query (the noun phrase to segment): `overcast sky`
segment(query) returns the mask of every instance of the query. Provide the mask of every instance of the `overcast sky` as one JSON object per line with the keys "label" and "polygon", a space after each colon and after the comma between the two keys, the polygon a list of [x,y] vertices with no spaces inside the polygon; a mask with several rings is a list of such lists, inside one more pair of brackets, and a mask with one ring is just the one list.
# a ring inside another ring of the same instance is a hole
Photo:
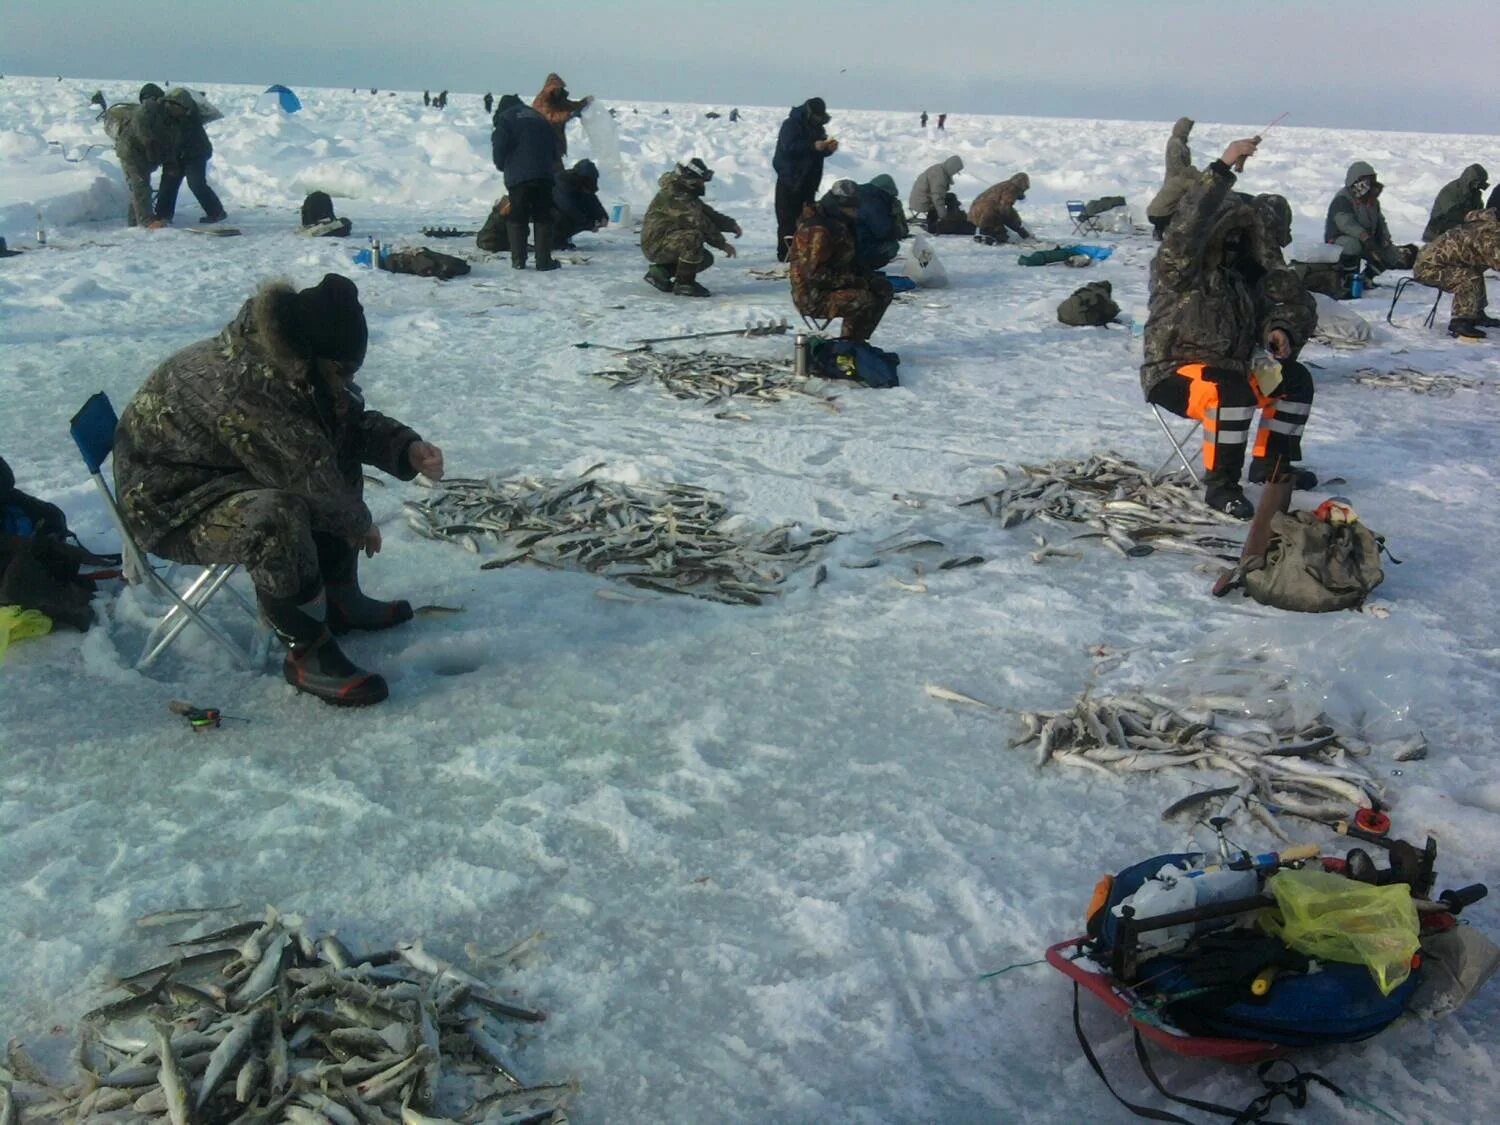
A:
{"label": "overcast sky", "polygon": [[595,93],[607,100],[790,105],[813,95],[847,108],[1170,120],[1185,114],[1206,121],[1259,122],[1289,111],[1291,125],[1500,134],[1500,91],[1493,83],[1500,38],[1500,6],[1491,0],[1067,0],[903,0],[426,0],[129,0],[0,0],[0,73],[215,82],[534,93],[549,70],[562,72],[574,94]]}

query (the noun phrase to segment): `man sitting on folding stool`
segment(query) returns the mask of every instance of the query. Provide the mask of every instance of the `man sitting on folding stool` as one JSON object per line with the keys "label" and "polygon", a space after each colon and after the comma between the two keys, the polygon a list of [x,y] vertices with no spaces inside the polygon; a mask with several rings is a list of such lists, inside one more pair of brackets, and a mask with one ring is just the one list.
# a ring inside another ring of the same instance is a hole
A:
{"label": "man sitting on folding stool", "polygon": [[[1300,489],[1316,486],[1315,475],[1290,466],[1301,458],[1300,440],[1314,395],[1311,374],[1294,358],[1316,326],[1316,305],[1298,277],[1285,267],[1267,218],[1232,189],[1236,178],[1233,168],[1255,153],[1256,140],[1237,140],[1197,178],[1182,199],[1152,264],[1150,301],[1141,378],[1147,401],[1180,416],[1201,421],[1204,428],[1205,501],[1215,509],[1247,520],[1254,512],[1239,483],[1251,424],[1258,408],[1262,412],[1250,474],[1252,482],[1265,482],[1276,465]],[[1251,363],[1258,346],[1280,363]]]}
{"label": "man sitting on folding stool", "polygon": [[330,634],[392,627],[413,617],[407,601],[377,601],[360,592],[357,551],[379,552],[382,539],[362,498],[364,463],[403,479],[443,476],[443,453],[405,425],[366,408],[353,378],[366,356],[367,324],[353,281],[328,273],[318,285],[298,292],[282,281],[264,285],[218,336],[177,352],[151,374],[120,417],[113,454],[117,493],[124,522],[142,549],[172,561],[199,564],[231,562],[245,565],[255,585],[262,615],[288,646],[283,675],[296,689],[333,703],[361,707],[387,698],[383,677],[361,670],[346,657]]}

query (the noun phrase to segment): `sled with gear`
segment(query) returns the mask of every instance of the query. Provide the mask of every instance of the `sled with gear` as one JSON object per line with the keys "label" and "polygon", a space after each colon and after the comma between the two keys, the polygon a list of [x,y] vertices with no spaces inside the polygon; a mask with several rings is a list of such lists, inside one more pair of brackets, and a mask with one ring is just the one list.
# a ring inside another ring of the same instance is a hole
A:
{"label": "sled with gear", "polygon": [[[1312,1082],[1343,1096],[1343,1091],[1321,1075],[1301,1070],[1286,1058],[1300,1048],[1355,1042],[1375,1036],[1406,1014],[1433,1017],[1451,1012],[1482,986],[1500,963],[1500,949],[1456,916],[1488,893],[1481,883],[1433,896],[1437,847],[1430,837],[1421,848],[1378,832],[1345,825],[1347,834],[1385,850],[1390,864],[1382,869],[1362,846],[1342,857],[1326,856],[1310,843],[1260,855],[1233,853],[1220,833],[1220,856],[1191,852],[1156,855],[1099,880],[1086,913],[1086,933],[1048,947],[1044,959],[1074,984],[1073,1026],[1085,1058],[1115,1099],[1137,1116],[1186,1124],[1182,1116],[1129,1101],[1112,1085],[1082,1027],[1080,994],[1086,991],[1131,1025],[1134,1050],[1144,1075],[1159,1094],[1181,1105],[1241,1122],[1262,1121],[1278,1097],[1303,1106]],[[1172,1093],[1163,1084],[1150,1063],[1147,1041],[1180,1056],[1255,1066],[1267,1090],[1241,1110]]]}

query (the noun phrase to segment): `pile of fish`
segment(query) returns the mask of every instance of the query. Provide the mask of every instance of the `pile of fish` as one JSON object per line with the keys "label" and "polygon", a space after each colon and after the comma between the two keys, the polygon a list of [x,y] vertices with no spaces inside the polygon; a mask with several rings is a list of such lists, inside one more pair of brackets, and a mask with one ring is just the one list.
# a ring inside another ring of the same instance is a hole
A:
{"label": "pile of fish", "polygon": [[1352,381],[1363,385],[1407,390],[1414,393],[1448,397],[1460,389],[1476,389],[1482,385],[1479,381],[1443,374],[1430,374],[1411,367],[1396,368],[1386,372],[1368,366],[1358,370],[1350,377]]}
{"label": "pile of fish", "polygon": [[[172,1125],[277,1122],[311,1125],[518,1125],[523,1122],[565,1125],[567,1104],[579,1090],[576,1082],[526,1087],[506,1061],[508,1028],[545,1019],[543,1013],[501,997],[489,984],[413,945],[354,955],[332,933],[314,938],[299,918],[268,909],[266,916],[173,944],[170,960],[117,981],[127,995],[86,1013],[73,1061],[78,1081],[64,1086],[49,1079],[13,1041],[7,1060],[14,1087],[0,1090],[0,1118],[6,1121],[91,1122],[170,1121]],[[538,933],[496,960],[514,962],[536,944]]]}
{"label": "pile of fish", "polygon": [[833,540],[839,533],[818,528],[804,533],[797,524],[782,524],[763,531],[746,531],[714,493],[681,484],[625,484],[592,477],[596,465],[577,479],[446,479],[429,499],[404,504],[409,525],[423,537],[457,543],[477,553],[482,539],[493,540],[503,554],[482,564],[481,569],[498,569],[523,560],[554,568],[569,566],[597,573],[643,588],[728,603],[759,605],[796,568],[808,561],[814,549]]}
{"label": "pile of fish", "polygon": [[[1085,524],[1092,530],[1073,535],[1074,540],[1095,539],[1124,557],[1139,557],[1164,549],[1238,558],[1242,539],[1227,532],[1244,528],[1243,522],[1207,507],[1193,486],[1171,479],[1161,479],[1140,465],[1108,452],[1077,461],[1061,460],[1038,466],[1021,466],[1020,473],[1008,476],[999,489],[959,502],[959,506],[981,505],[1007,529],[1033,518],[1056,524]],[[1039,563],[1050,557],[1076,557],[1073,552],[1048,546],[1044,538],[1038,537],[1039,550],[1030,557]]]}
{"label": "pile of fish", "polygon": [[[1257,704],[1238,694],[1194,694],[1180,701],[1155,692],[1138,690],[1102,696],[1086,691],[1069,710],[1021,712],[1022,733],[1009,745],[1033,748],[1038,767],[1054,762],[1111,776],[1183,768],[1229,775],[1228,784],[1203,785],[1165,810],[1164,819],[1191,812],[1199,819],[1252,817],[1284,841],[1290,837],[1277,818],[1287,814],[1331,825],[1352,819],[1357,808],[1382,808],[1385,789],[1365,764],[1373,745],[1339,728],[1323,715],[1302,722],[1284,701],[1266,699]],[[1418,736],[1390,747],[1397,762],[1425,757],[1426,739]],[[971,697],[931,683],[925,690],[932,698],[996,710]]]}
{"label": "pile of fish", "polygon": [[675,398],[705,400],[711,404],[724,404],[730,399],[769,403],[800,397],[831,405],[834,399],[817,391],[818,382],[796,374],[792,362],[752,358],[702,351],[686,354],[667,354],[648,351],[624,353],[624,368],[599,371],[592,373],[618,387],[632,387],[649,380],[659,381]]}

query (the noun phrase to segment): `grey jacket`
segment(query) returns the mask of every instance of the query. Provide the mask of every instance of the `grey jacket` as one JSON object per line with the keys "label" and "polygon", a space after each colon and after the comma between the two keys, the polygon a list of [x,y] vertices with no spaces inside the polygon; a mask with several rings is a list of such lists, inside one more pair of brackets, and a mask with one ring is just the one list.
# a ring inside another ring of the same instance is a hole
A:
{"label": "grey jacket", "polygon": [[1355,200],[1350,191],[1357,180],[1375,175],[1373,167],[1366,162],[1356,161],[1346,170],[1345,187],[1335,195],[1330,203],[1325,222],[1324,240],[1330,244],[1342,236],[1362,241],[1369,235],[1374,246],[1389,246],[1392,241],[1378,201],[1380,186],[1377,180],[1376,189],[1360,200]]}
{"label": "grey jacket", "polygon": [[1157,219],[1168,218],[1174,214],[1182,197],[1198,179],[1199,173],[1192,163],[1188,138],[1195,123],[1192,118],[1182,117],[1175,123],[1165,149],[1165,169],[1163,186],[1148,204],[1147,211],[1148,218]]}
{"label": "grey jacket", "polygon": [[1467,167],[1458,178],[1443,187],[1436,198],[1429,220],[1422,237],[1424,242],[1432,241],[1448,230],[1462,224],[1468,213],[1483,208],[1483,190],[1489,181],[1485,167],[1476,163]]}
{"label": "grey jacket", "polygon": [[909,197],[909,206],[912,211],[924,215],[930,212],[936,212],[940,219],[946,215],[945,197],[951,190],[954,178],[964,167],[962,159],[954,155],[926,170],[916,181]]}

